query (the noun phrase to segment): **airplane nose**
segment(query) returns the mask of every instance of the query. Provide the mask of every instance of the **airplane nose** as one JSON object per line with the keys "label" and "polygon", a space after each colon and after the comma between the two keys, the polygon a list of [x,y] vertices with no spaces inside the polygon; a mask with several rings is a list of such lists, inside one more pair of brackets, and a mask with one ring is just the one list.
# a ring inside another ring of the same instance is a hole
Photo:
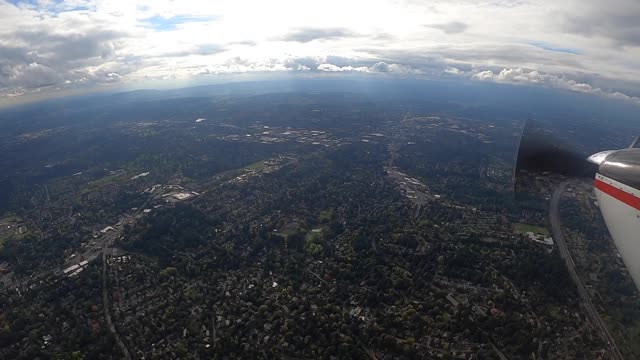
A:
{"label": "airplane nose", "polygon": [[587,160],[592,163],[599,165],[603,162],[604,162],[607,157],[611,154],[617,151],[618,150],[608,150],[600,152],[599,152],[588,157]]}

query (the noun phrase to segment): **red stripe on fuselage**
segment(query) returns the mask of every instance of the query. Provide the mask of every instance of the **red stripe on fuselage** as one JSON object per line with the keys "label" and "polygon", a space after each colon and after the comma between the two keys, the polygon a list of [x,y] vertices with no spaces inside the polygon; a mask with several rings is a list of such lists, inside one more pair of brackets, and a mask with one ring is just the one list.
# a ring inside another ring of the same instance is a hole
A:
{"label": "red stripe on fuselage", "polygon": [[595,179],[595,187],[601,191],[626,204],[640,211],[640,198],[634,195],[604,182],[598,179]]}

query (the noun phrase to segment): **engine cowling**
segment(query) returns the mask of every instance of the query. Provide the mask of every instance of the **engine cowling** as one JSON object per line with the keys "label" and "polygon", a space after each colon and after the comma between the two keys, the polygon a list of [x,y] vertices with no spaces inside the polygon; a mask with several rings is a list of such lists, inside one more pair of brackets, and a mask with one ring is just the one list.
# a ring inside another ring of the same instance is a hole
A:
{"label": "engine cowling", "polygon": [[601,212],[616,246],[636,285],[640,290],[640,149],[632,148],[614,151],[607,151],[592,155],[589,160],[599,165],[595,180],[594,186]]}

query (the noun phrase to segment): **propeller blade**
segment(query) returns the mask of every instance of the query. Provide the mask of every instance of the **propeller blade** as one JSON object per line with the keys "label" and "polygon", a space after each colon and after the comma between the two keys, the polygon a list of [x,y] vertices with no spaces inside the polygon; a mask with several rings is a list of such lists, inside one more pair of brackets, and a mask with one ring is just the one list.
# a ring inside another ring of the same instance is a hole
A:
{"label": "propeller blade", "polygon": [[531,195],[543,190],[546,180],[552,180],[554,176],[559,176],[579,178],[594,177],[597,170],[597,165],[588,161],[586,156],[572,149],[562,142],[556,139],[551,133],[532,121],[528,121],[524,128],[520,144],[514,176],[514,198],[516,202],[525,203],[532,199]]}
{"label": "propeller blade", "polygon": [[516,177],[519,173],[540,174],[548,173],[570,177],[592,177],[596,171],[596,166],[587,160],[587,156],[569,148],[564,144],[548,132],[530,122],[528,122],[524,129],[517,158],[516,169]]}

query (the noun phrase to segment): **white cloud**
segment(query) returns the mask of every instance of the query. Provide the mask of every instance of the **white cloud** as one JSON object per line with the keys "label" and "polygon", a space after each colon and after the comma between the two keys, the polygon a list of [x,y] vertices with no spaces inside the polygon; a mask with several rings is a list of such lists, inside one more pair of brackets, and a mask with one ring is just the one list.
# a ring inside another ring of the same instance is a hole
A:
{"label": "white cloud", "polygon": [[324,63],[319,65],[318,65],[317,69],[321,71],[330,72],[347,72],[351,71],[358,72],[368,72],[371,70],[367,67],[362,66],[360,67],[346,66],[340,67],[333,64],[328,63]]}
{"label": "white cloud", "polygon": [[322,59],[317,60],[320,62],[315,69],[325,72],[355,72],[378,73],[388,73],[400,75],[409,74],[419,74],[423,73],[419,69],[415,69],[409,66],[399,64],[382,62],[377,62],[371,65],[369,61],[361,61],[354,59],[347,59],[343,58],[339,59],[340,64],[335,64],[329,61],[336,60],[329,57]]}
{"label": "white cloud", "polygon": [[406,65],[394,63],[378,62],[369,68],[369,72],[389,73],[396,74],[411,75],[410,74],[416,75],[424,73],[419,69]]}
{"label": "white cloud", "polygon": [[472,79],[505,83],[532,85],[540,85],[577,92],[592,94],[635,103],[640,104],[640,97],[629,96],[619,92],[607,92],[599,88],[561,76],[543,73],[535,70],[526,70],[519,67],[514,69],[503,69],[498,74],[490,70],[486,70],[475,73],[471,77]]}
{"label": "white cloud", "polygon": [[446,74],[455,75],[459,75],[463,72],[461,70],[455,67],[449,67],[444,70],[444,71]]}

